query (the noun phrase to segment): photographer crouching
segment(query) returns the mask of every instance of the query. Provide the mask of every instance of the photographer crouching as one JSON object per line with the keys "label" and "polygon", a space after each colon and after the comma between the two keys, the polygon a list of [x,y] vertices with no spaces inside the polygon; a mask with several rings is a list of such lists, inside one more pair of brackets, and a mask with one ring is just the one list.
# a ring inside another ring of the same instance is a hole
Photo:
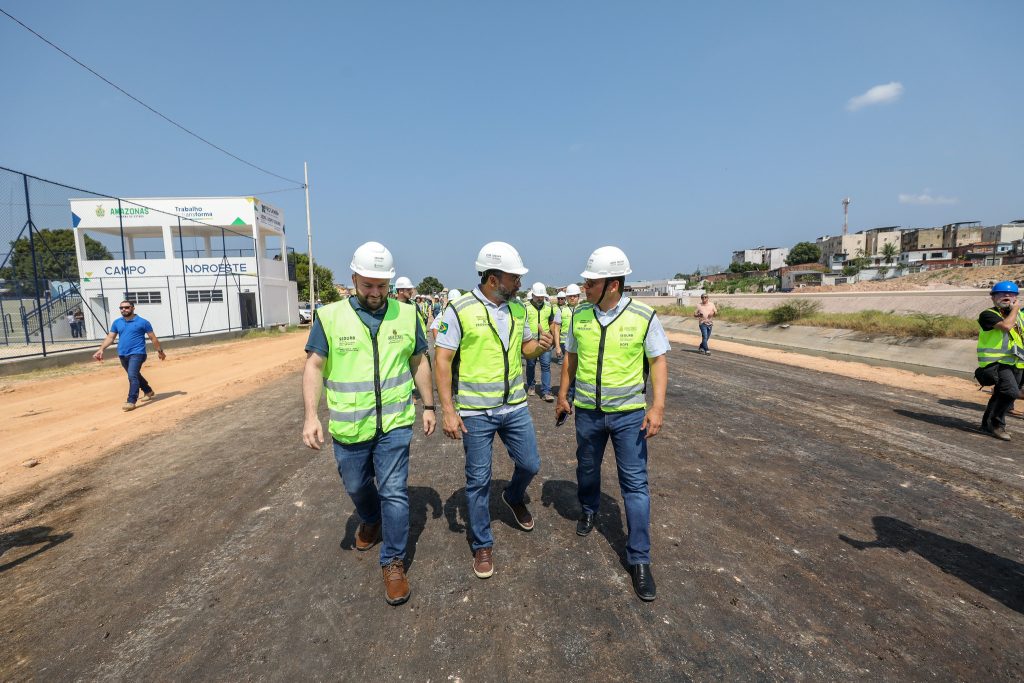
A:
{"label": "photographer crouching", "polygon": [[993,390],[982,420],[981,431],[1008,442],[1011,438],[1005,429],[1005,419],[1019,393],[1024,366],[1024,316],[1020,315],[1019,287],[1013,281],[1003,281],[995,284],[990,291],[993,307],[982,312],[978,319],[980,328],[977,345],[978,367],[974,373],[981,386],[992,386]]}

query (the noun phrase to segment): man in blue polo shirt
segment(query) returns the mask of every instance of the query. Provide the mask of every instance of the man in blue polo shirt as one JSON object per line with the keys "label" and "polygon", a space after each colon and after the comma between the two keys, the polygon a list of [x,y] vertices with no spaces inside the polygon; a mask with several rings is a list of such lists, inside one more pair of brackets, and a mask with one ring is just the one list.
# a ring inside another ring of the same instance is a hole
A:
{"label": "man in blue polo shirt", "polygon": [[149,321],[134,314],[134,303],[126,300],[120,303],[119,308],[122,317],[113,322],[109,332],[93,356],[95,360],[102,361],[104,352],[117,338],[117,348],[119,359],[129,378],[129,390],[126,403],[121,407],[125,411],[135,410],[140,387],[146,399],[153,399],[155,392],[141,373],[141,367],[147,358],[146,343],[146,335],[151,340],[162,362],[166,357]]}

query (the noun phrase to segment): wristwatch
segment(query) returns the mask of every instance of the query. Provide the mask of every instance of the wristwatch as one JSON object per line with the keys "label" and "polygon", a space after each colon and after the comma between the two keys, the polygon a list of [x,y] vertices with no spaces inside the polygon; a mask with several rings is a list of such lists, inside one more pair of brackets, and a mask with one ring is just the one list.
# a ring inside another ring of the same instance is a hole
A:
{"label": "wristwatch", "polygon": [[425,410],[435,411],[436,413],[436,406],[434,405],[424,405],[423,408]]}

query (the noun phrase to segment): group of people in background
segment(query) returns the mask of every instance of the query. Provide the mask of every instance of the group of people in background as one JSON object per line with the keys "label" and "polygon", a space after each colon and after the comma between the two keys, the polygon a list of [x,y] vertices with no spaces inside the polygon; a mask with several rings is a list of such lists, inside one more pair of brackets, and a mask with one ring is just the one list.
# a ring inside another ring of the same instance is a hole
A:
{"label": "group of people in background", "polygon": [[72,338],[85,338],[85,318],[81,309],[76,309],[72,311],[70,309],[66,315],[66,321],[69,326],[71,332]]}
{"label": "group of people in background", "polygon": [[[528,401],[528,391],[553,404],[556,426],[575,416],[579,514],[574,533],[586,537],[598,524],[601,463],[608,440],[612,441],[628,530],[625,554],[633,589],[641,601],[655,600],[656,590],[651,568],[650,507],[646,442],[662,429],[666,397],[668,337],[652,308],[624,294],[625,277],[631,272],[627,256],[615,246],[601,247],[592,253],[581,275],[583,282],[558,293],[552,305],[543,283],[535,283],[526,302],[516,297],[527,269],[517,249],[504,242],[490,242],[480,249],[473,267],[479,282],[469,293],[448,291],[448,302],[417,300],[409,278],[397,278],[394,299],[388,295],[396,267],[389,249],[372,241],[357,248],[351,263],[354,297],[320,308],[309,333],[303,381],[304,421],[301,437],[308,447],[319,450],[326,437],[317,412],[321,394],[326,394],[329,417],[328,429],[339,473],[359,518],[354,547],[363,552],[379,543],[385,601],[394,606],[406,602],[412,591],[404,568],[409,529],[408,473],[410,444],[417,411],[413,390],[422,398],[420,422],[428,438],[439,423],[446,437],[462,442],[473,575],[484,580],[494,574],[496,566],[490,512],[493,442],[500,438],[512,462],[513,474],[500,495],[517,528],[528,533],[535,528],[527,490],[543,464]],[[557,400],[551,392],[551,357],[562,364]],[[428,353],[429,329],[436,331],[432,369]],[[534,377],[537,365],[541,368],[539,389]]]}

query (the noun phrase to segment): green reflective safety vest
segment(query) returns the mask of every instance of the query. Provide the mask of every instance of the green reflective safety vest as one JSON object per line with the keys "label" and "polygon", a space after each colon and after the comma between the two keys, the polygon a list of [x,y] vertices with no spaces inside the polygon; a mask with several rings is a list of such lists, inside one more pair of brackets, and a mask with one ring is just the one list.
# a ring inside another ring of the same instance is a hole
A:
{"label": "green reflective safety vest", "polygon": [[[993,328],[988,331],[980,330],[977,345],[978,367],[983,367],[995,362],[1011,365],[1020,368],[1024,368],[1024,340],[1020,331],[1024,328],[1024,313],[1018,311],[1018,318],[1014,327],[1008,332]],[[1003,315],[996,307],[987,310],[1002,316]]]}
{"label": "green reflective safety vest", "polygon": [[411,302],[399,302],[412,307],[415,311],[418,322],[420,329],[424,336],[425,341],[427,338],[427,328],[426,321],[424,317],[421,313],[419,309],[418,305],[410,301]]}
{"label": "green reflective safety vest", "polygon": [[329,430],[334,438],[344,444],[359,443],[397,428],[411,425],[415,419],[415,409],[412,399],[413,378],[409,366],[409,359],[415,352],[417,317],[416,308],[388,299],[386,314],[374,338],[349,301],[342,301],[320,308],[319,315],[329,347],[329,354],[323,369],[324,382],[330,415]]}
{"label": "green reflective safety vest", "polygon": [[644,346],[650,323],[655,313],[651,307],[632,299],[608,325],[603,326],[598,323],[593,304],[581,304],[572,315],[572,330],[577,346],[577,362],[575,406],[585,409],[597,409],[607,412],[623,412],[645,408],[646,379],[648,367]]}
{"label": "green reflective safety vest", "polygon": [[509,349],[504,348],[496,324],[487,307],[474,292],[463,296],[451,304],[458,320],[461,332],[461,341],[453,361],[453,391],[457,408],[467,410],[485,410],[498,408],[505,404],[519,404],[527,401],[522,368],[522,333],[526,319],[526,309],[517,301],[509,301]]}
{"label": "green reflective safety vest", "polygon": [[541,330],[550,332],[550,325],[553,319],[553,310],[549,302],[545,302],[541,308],[537,309],[531,301],[525,305],[527,321],[534,338],[538,340]]}
{"label": "green reflective safety vest", "polygon": [[560,338],[559,339],[560,343],[564,345],[566,341],[570,321],[571,321],[573,313],[573,308],[568,305],[563,305],[559,307],[561,318]]}

